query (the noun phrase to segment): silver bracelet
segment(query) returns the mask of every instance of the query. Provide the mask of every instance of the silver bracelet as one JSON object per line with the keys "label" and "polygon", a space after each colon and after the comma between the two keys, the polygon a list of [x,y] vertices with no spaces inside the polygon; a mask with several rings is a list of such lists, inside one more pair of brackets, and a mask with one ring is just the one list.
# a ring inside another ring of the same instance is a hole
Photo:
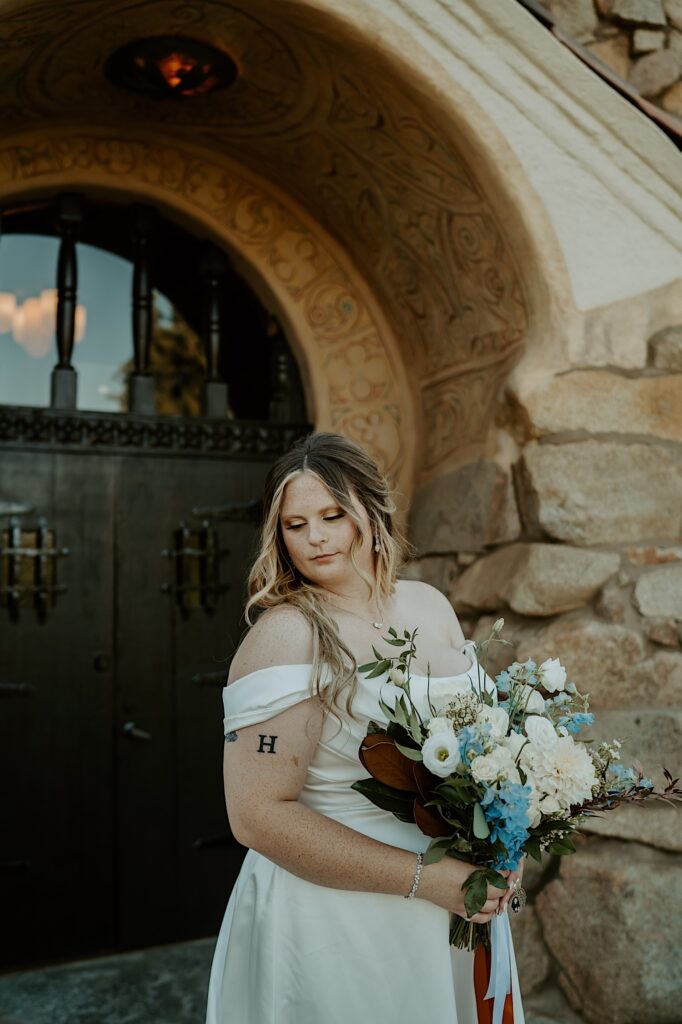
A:
{"label": "silver bracelet", "polygon": [[410,899],[414,897],[418,888],[422,872],[423,864],[423,852],[417,852],[417,866],[412,886],[409,893],[403,898]]}

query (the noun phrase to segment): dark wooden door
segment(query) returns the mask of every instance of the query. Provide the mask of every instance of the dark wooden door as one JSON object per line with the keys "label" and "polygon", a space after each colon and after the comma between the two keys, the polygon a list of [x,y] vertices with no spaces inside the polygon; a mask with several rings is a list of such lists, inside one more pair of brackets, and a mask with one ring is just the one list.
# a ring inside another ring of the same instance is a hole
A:
{"label": "dark wooden door", "polygon": [[[18,516],[25,542],[38,515],[44,517],[56,547],[69,549],[58,561],[57,582],[63,589],[41,619],[30,605],[12,615],[5,592],[0,610],[0,883],[2,887],[2,965],[12,966],[215,934],[245,851],[229,833],[222,789],[222,691],[231,656],[241,636],[245,578],[255,542],[255,518],[243,509],[259,500],[272,451],[252,457],[180,452],[51,450],[0,446],[0,526],[7,549],[10,501],[34,509]],[[281,427],[283,447],[300,431]]]}

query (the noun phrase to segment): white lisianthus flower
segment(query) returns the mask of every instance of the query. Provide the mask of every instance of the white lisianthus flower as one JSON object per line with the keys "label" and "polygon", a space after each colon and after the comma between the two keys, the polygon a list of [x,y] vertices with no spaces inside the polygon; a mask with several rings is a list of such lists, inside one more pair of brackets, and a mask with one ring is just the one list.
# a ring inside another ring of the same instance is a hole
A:
{"label": "white lisianthus flower", "polygon": [[541,795],[540,807],[543,813],[555,813],[568,810],[572,805],[579,805],[591,797],[593,788],[597,782],[594,764],[587,750],[583,744],[575,742],[571,736],[558,737],[554,746],[545,749],[532,745],[529,757],[529,766],[535,783]]}
{"label": "white lisianthus flower", "polygon": [[538,671],[540,676],[543,687],[549,692],[563,691],[567,677],[566,671],[557,658],[550,658],[545,660],[539,667]]}
{"label": "white lisianthus flower", "polygon": [[486,723],[490,724],[492,728],[491,735],[493,739],[498,741],[506,737],[509,726],[509,717],[506,711],[502,708],[496,706],[492,707],[482,704],[479,709],[477,715],[477,721],[480,723]]}
{"label": "white lisianthus flower", "polygon": [[392,684],[398,687],[404,687],[406,680],[406,676],[404,671],[397,667],[392,667],[388,673],[389,679]]}
{"label": "white lisianthus flower", "polygon": [[453,724],[451,719],[443,716],[437,716],[429,719],[427,725],[427,731],[429,736],[433,736],[448,732],[453,733]]}
{"label": "white lisianthus flower", "polygon": [[513,782],[520,782],[520,777],[511,753],[506,746],[497,746],[488,754],[477,756],[471,762],[470,768],[473,778],[478,782],[489,784],[507,779]]}
{"label": "white lisianthus flower", "polygon": [[442,778],[446,777],[455,771],[460,759],[459,743],[453,731],[441,732],[427,738],[422,747],[422,756],[425,767],[434,774]]}
{"label": "white lisianthus flower", "polygon": [[515,761],[517,760],[521,751],[527,744],[527,737],[522,734],[512,731],[503,741]]}
{"label": "white lisianthus flower", "polygon": [[526,720],[524,727],[527,736],[534,748],[545,751],[549,751],[555,746],[559,739],[554,726],[548,719],[537,715],[531,715]]}
{"label": "white lisianthus flower", "polygon": [[520,707],[525,709],[526,714],[543,714],[545,711],[545,702],[540,693],[532,687],[526,684],[522,684],[518,689]]}

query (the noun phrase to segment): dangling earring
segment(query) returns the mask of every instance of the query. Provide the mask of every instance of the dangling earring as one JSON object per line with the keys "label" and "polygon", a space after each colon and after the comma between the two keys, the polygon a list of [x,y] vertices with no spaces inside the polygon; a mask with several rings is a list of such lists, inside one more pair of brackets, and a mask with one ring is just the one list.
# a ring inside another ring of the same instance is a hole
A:
{"label": "dangling earring", "polygon": [[380,551],[380,547],[379,536],[375,534],[374,545],[374,551],[378,553]]}

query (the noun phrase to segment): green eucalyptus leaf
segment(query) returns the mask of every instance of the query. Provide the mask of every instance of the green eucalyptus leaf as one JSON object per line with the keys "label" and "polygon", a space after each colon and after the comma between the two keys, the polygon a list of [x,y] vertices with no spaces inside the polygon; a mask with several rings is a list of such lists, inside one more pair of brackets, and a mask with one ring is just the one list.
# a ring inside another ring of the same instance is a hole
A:
{"label": "green eucalyptus leaf", "polygon": [[415,749],[411,747],[405,746],[396,741],[395,746],[406,756],[412,760],[421,762],[423,760],[421,751]]}
{"label": "green eucalyptus leaf", "polygon": [[374,668],[377,662],[371,662],[363,665],[359,666],[358,671],[362,673],[368,672]]}
{"label": "green eucalyptus leaf", "polygon": [[486,839],[490,834],[490,830],[488,825],[481,805],[478,802],[474,804],[473,821],[473,828],[474,836],[479,839]]}

